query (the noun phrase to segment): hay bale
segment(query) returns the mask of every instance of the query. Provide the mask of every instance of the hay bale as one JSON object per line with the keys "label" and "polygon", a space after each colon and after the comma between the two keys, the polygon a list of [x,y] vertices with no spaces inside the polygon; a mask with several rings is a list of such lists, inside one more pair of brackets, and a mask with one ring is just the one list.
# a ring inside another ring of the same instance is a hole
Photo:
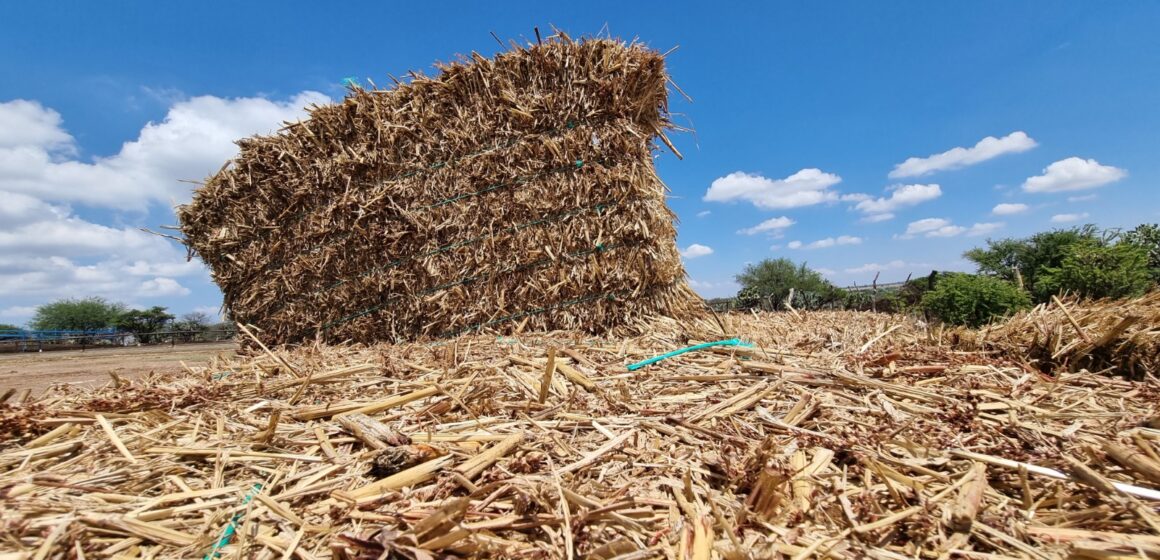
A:
{"label": "hay bale", "polygon": [[1073,298],[1065,300],[1054,298],[1052,302],[1017,314],[1005,321],[976,331],[965,329],[958,333],[961,347],[969,349],[992,349],[1033,364],[1046,373],[1087,370],[1093,372],[1102,371],[1137,379],[1156,374],[1160,369],[1160,291],[1134,299],[1083,301]]}
{"label": "hay bale", "polygon": [[354,87],[341,103],[311,108],[309,119],[289,125],[276,134],[240,140],[240,155],[205,183],[178,213],[187,246],[208,264],[234,319],[259,326],[266,342],[412,340],[490,328],[499,331],[566,329],[601,332],[634,324],[649,316],[687,317],[699,314],[704,303],[688,287],[675,243],[674,216],[664,203],[666,188],[654,172],[654,141],[669,124],[664,57],[639,45],[601,39],[577,41],[561,34],[533,47],[516,47],[491,59],[478,55],[440,66],[436,78],[413,74],[411,80],[386,90]]}

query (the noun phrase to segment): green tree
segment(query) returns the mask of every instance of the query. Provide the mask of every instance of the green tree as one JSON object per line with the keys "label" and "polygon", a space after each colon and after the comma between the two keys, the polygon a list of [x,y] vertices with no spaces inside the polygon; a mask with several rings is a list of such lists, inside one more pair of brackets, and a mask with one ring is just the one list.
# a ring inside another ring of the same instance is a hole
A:
{"label": "green tree", "polygon": [[1105,246],[1108,242],[1093,225],[1083,227],[1038,233],[1026,239],[1004,239],[996,241],[988,240],[988,247],[971,249],[963,255],[976,264],[980,273],[993,276],[1018,284],[1030,291],[1035,301],[1040,302],[1048,301],[1057,292],[1049,291],[1051,285],[1038,281],[1048,269],[1060,267],[1069,253],[1070,247],[1079,242],[1093,242]]}
{"label": "green tree", "polygon": [[155,306],[146,310],[135,309],[123,312],[117,320],[117,327],[121,330],[134,333],[141,342],[147,343],[152,342],[154,333],[165,329],[174,320],[175,316],[167,312],[167,307]]}
{"label": "green tree", "polygon": [[1154,283],[1148,265],[1148,250],[1143,246],[1127,242],[1106,245],[1090,240],[1084,240],[1071,246],[1059,267],[1049,267],[1040,272],[1036,286],[1036,292],[1053,294],[1065,291],[1089,298],[1114,298],[1133,297],[1141,295]]}
{"label": "green tree", "polygon": [[927,292],[922,296],[922,308],[946,323],[976,327],[986,324],[995,319],[1003,317],[1030,305],[1028,294],[1011,283],[996,277],[956,273],[946,273],[939,276],[934,289]]}
{"label": "green tree", "polygon": [[842,291],[826,280],[820,273],[808,268],[805,263],[798,265],[787,258],[767,259],[755,264],[748,265],[735,279],[741,286],[738,296],[739,305],[751,306],[760,301],[766,301],[779,306],[788,296],[792,288],[796,293],[811,294],[807,299],[824,303],[832,301],[842,296]]}
{"label": "green tree", "polygon": [[203,331],[208,329],[211,323],[209,316],[205,312],[195,311],[182,315],[180,320],[176,321],[173,326],[176,330],[187,331]]}
{"label": "green tree", "polygon": [[1154,224],[1141,224],[1132,230],[1123,234],[1122,241],[1137,245],[1145,249],[1148,255],[1148,266],[1151,270],[1151,273],[1154,280],[1160,281],[1160,225]]}
{"label": "green tree", "polygon": [[99,296],[81,299],[64,299],[38,307],[30,323],[31,328],[38,330],[96,330],[115,326],[117,319],[125,309],[122,304],[109,302]]}
{"label": "green tree", "polygon": [[19,330],[21,330],[20,327],[14,325],[8,324],[0,324],[0,331]]}

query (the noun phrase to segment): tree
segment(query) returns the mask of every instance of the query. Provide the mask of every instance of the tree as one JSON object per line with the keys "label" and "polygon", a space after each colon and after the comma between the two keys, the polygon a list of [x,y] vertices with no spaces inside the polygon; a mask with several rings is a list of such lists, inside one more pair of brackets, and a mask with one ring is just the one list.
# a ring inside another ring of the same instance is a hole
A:
{"label": "tree", "polygon": [[167,313],[167,307],[155,306],[147,310],[141,310],[135,309],[123,312],[117,320],[117,327],[123,331],[134,333],[142,343],[151,342],[153,338],[152,334],[162,330],[175,318],[172,314]]}
{"label": "tree", "polygon": [[1085,240],[1071,246],[1059,267],[1049,267],[1040,272],[1036,286],[1036,292],[1056,294],[1064,291],[1090,298],[1122,298],[1142,295],[1153,283],[1151,272],[1148,267],[1148,250],[1143,246],[1127,242],[1106,245],[1090,240]]}
{"label": "tree", "polygon": [[1123,234],[1122,239],[1123,242],[1131,243],[1146,249],[1148,256],[1148,266],[1151,270],[1151,274],[1154,280],[1160,281],[1160,225],[1154,224],[1141,224],[1132,230]]}
{"label": "tree", "polygon": [[1022,286],[1030,292],[1036,302],[1047,302],[1056,292],[1050,290],[1049,284],[1039,282],[1040,277],[1047,269],[1060,267],[1069,253],[1069,247],[1080,242],[1092,242],[1106,246],[1109,239],[1101,236],[1099,230],[1090,224],[1082,227],[1038,233],[1026,239],[1005,239],[996,241],[988,240],[986,249],[976,248],[968,251],[963,255],[976,264],[980,273],[997,277]]}
{"label": "tree", "polygon": [[922,308],[946,323],[978,327],[1030,305],[1028,294],[1008,281],[989,276],[956,273],[940,274],[934,289],[925,293],[922,298]]}
{"label": "tree", "polygon": [[741,286],[738,296],[739,304],[751,306],[760,301],[769,301],[778,306],[788,297],[791,288],[797,293],[817,294],[815,299],[823,303],[835,300],[841,296],[841,291],[825,279],[820,273],[808,268],[805,263],[798,265],[788,259],[767,259],[755,264],[748,265],[735,279]]}
{"label": "tree", "polygon": [[195,311],[182,315],[180,320],[173,325],[176,330],[187,331],[200,331],[207,330],[210,324],[210,318],[205,312]]}
{"label": "tree", "polygon": [[99,296],[81,299],[64,299],[38,307],[30,323],[31,328],[38,330],[96,330],[115,326],[117,319],[125,310],[122,304],[109,302]]}
{"label": "tree", "polygon": [[0,331],[22,330],[20,328],[20,327],[14,325],[8,324],[0,324]]}

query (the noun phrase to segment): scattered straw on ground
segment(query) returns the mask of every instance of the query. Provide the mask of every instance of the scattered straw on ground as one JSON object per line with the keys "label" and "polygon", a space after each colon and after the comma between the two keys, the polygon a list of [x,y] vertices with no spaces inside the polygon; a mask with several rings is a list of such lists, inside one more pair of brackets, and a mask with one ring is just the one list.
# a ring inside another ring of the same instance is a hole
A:
{"label": "scattered straw on ground", "polygon": [[1058,298],[1015,316],[1009,320],[977,331],[966,331],[960,335],[960,346],[967,348],[989,348],[1023,358],[1030,364],[1044,372],[1089,370],[1140,379],[1160,371],[1160,289],[1140,298],[1125,300],[1106,300],[1081,302],[1075,299],[1062,300]]}
{"label": "scattered straw on ground", "polygon": [[[1159,554],[1160,394],[1155,379],[1137,382],[1087,373],[1041,374],[990,352],[953,350],[907,319],[871,313],[819,312],[795,314],[729,315],[703,325],[656,324],[648,337],[608,340],[561,332],[512,338],[478,334],[431,345],[309,348],[217,363],[183,377],[138,381],[93,392],[63,388],[38,401],[8,407],[0,414],[0,558],[432,558],[436,557],[565,558],[969,558],[1154,557]],[[753,349],[726,348],[685,354],[629,374],[624,365],[698,341],[733,336],[755,341]]]}

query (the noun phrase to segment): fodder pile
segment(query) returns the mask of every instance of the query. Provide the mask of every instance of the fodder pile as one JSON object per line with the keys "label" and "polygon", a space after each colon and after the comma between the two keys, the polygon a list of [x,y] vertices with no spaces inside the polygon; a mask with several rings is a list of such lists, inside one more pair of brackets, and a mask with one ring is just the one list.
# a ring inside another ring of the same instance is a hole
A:
{"label": "fodder pile", "polygon": [[[209,364],[177,378],[155,378],[83,393],[62,386],[35,402],[2,409],[0,418],[0,558],[595,558],[809,558],[902,560],[908,558],[1150,558],[1160,554],[1160,458],[1157,386],[1093,374],[1060,372],[1053,379],[984,352],[955,351],[906,319],[869,312],[725,315],[719,324],[655,324],[647,336],[616,340],[563,331],[516,338],[472,335],[434,344],[305,347]],[[757,345],[684,354],[630,373],[624,365],[702,339],[737,335]]]}
{"label": "fodder pile", "polygon": [[437,77],[417,75],[388,89],[353,88],[343,102],[311,109],[309,119],[289,125],[277,134],[240,140],[240,155],[195,192],[192,202],[177,211],[187,246],[207,263],[234,319],[258,326],[264,342],[414,340],[423,336],[444,337],[484,328],[512,331],[566,329],[603,333],[650,316],[691,317],[704,305],[687,286],[675,243],[674,216],[665,204],[666,189],[653,168],[654,142],[669,125],[664,57],[640,45],[602,39],[576,41],[560,34],[538,45],[514,48],[491,59],[478,55],[440,66]]}
{"label": "fodder pile", "polygon": [[1136,299],[1085,301],[1055,299],[1051,302],[1020,313],[1008,320],[976,331],[962,331],[961,344],[968,348],[991,348],[1026,360],[1044,372],[1084,370],[1109,373],[1138,379],[1160,375],[1160,290]]}

